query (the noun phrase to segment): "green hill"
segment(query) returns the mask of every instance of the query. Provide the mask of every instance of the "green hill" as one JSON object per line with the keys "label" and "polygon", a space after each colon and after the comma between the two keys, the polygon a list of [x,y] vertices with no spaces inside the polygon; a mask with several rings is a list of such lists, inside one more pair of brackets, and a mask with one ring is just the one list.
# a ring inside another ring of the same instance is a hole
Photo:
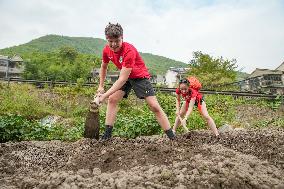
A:
{"label": "green hill", "polygon": [[[30,54],[33,52],[37,52],[44,53],[57,51],[60,47],[65,46],[71,46],[75,48],[79,53],[86,54],[92,54],[101,57],[102,50],[107,41],[99,38],[83,37],[73,37],[54,35],[47,35],[42,37],[35,39],[25,44],[8,48],[2,49],[0,50],[0,54],[7,55],[15,55],[13,54],[25,55],[24,58],[28,58],[26,54]],[[144,60],[151,73],[161,74],[165,74],[167,70],[171,67],[185,67],[187,66],[184,62],[177,61],[161,56],[154,55],[149,53],[141,53]]]}

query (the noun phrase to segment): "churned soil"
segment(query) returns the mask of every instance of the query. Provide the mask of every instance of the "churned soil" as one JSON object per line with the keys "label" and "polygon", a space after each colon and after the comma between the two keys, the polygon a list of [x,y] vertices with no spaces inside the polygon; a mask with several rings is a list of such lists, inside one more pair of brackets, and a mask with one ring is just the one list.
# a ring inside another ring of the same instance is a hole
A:
{"label": "churned soil", "polygon": [[214,137],[210,131],[192,131],[183,135],[179,135],[175,141],[171,141],[164,136],[139,137],[135,139],[114,138],[104,142],[88,139],[84,139],[74,142],[50,141],[26,141],[14,143],[10,142],[0,144],[0,188],[117,188],[234,188],[284,188],[284,129],[267,129],[235,130],[223,133],[219,138]]}

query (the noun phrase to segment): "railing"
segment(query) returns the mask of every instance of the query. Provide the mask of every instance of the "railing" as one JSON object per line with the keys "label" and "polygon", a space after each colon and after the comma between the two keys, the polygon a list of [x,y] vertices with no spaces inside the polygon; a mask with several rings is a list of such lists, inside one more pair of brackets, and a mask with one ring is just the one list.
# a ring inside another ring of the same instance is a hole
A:
{"label": "railing", "polygon": [[[226,95],[235,96],[240,97],[238,96],[249,97],[253,97],[270,99],[274,99],[277,97],[279,97],[279,95],[275,95],[262,93],[242,92],[243,91],[217,91],[202,89],[200,92],[204,94],[215,94]],[[50,81],[30,80],[26,80],[15,78],[0,78],[0,80],[9,82],[7,83],[13,82],[22,83],[26,83],[39,85],[46,84],[50,86],[64,86],[69,85],[73,86],[77,85],[77,83],[73,83],[62,81],[55,81],[57,82]],[[176,89],[174,88],[160,87],[154,86],[154,88],[158,91],[165,92],[174,93]],[[89,87],[98,85],[98,83],[86,83],[82,85],[84,86],[88,86]],[[114,83],[108,83],[105,85],[111,85]]]}

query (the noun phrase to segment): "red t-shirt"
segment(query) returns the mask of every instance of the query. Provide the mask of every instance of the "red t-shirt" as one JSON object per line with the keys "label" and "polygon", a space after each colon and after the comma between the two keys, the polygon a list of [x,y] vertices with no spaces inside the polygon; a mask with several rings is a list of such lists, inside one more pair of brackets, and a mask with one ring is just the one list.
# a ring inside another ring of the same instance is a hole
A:
{"label": "red t-shirt", "polygon": [[183,94],[179,89],[178,87],[176,90],[176,94],[181,95],[186,102],[185,106],[186,110],[188,110],[190,101],[191,99],[196,97],[195,102],[195,104],[197,104],[198,109],[201,113],[202,111],[202,105],[201,107],[202,99],[202,95],[198,90],[191,88],[188,89],[187,93]]}
{"label": "red t-shirt", "polygon": [[133,79],[134,78],[150,78],[150,75],[146,66],[143,60],[138,52],[134,46],[126,42],[122,42],[122,47],[119,52],[116,52],[112,51],[108,45],[105,46],[103,50],[103,62],[108,64],[111,60],[120,71],[123,67],[129,68],[133,68],[129,76],[129,78]]}
{"label": "red t-shirt", "polygon": [[176,90],[176,94],[181,95],[186,102],[189,103],[192,98],[196,97],[196,100],[198,100],[202,99],[202,94],[198,92],[200,91],[197,90],[192,88],[188,88],[190,89],[186,92],[188,93],[181,93],[180,89],[178,87]]}

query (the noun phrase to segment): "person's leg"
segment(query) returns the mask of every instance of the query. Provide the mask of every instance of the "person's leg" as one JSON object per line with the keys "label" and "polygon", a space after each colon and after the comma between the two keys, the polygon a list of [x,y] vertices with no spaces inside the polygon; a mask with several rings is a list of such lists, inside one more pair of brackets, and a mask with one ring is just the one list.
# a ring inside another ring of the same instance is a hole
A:
{"label": "person's leg", "polygon": [[158,122],[167,135],[170,139],[174,139],[175,137],[175,135],[172,130],[168,119],[166,115],[160,106],[155,95],[155,92],[153,88],[151,83],[150,83],[149,79],[132,79],[134,80],[130,80],[130,82],[137,97],[141,99],[145,99],[147,101],[146,102],[150,108],[150,110],[154,113],[156,117]]}
{"label": "person's leg", "polygon": [[167,130],[171,128],[170,125],[169,121],[166,115],[160,106],[157,100],[156,96],[149,96],[145,98],[146,101],[150,109],[155,115],[157,119],[158,122],[163,129],[163,130]]}
{"label": "person's leg", "polygon": [[214,134],[217,136],[219,135],[216,125],[214,121],[208,113],[205,101],[203,101],[201,105],[201,112],[200,112],[203,117],[206,121],[208,125]]}
{"label": "person's leg", "polygon": [[[180,116],[183,118],[186,112],[186,102],[184,102],[180,110]],[[180,123],[180,118],[178,117],[176,117],[175,122],[173,127],[173,131],[176,132],[177,127],[180,126],[181,122]]]}
{"label": "person's leg", "polygon": [[110,96],[109,95],[108,101],[106,114],[105,127],[105,131],[103,136],[102,137],[103,141],[104,140],[111,138],[113,126],[115,121],[118,109],[118,104],[121,99],[122,99],[125,94],[125,92],[121,90],[118,90],[118,91],[114,93]]}
{"label": "person's leg", "polygon": [[118,90],[118,91],[109,96],[107,106],[106,117],[105,124],[108,125],[113,126],[115,121],[118,109],[118,104],[125,94],[125,92],[121,90]]}
{"label": "person's leg", "polygon": [[149,97],[145,97],[145,99],[150,109],[155,115],[158,122],[161,127],[165,132],[170,139],[174,139],[175,137],[175,135],[172,130],[170,126],[170,123],[165,113],[162,109],[157,100],[156,96],[147,96]]}

